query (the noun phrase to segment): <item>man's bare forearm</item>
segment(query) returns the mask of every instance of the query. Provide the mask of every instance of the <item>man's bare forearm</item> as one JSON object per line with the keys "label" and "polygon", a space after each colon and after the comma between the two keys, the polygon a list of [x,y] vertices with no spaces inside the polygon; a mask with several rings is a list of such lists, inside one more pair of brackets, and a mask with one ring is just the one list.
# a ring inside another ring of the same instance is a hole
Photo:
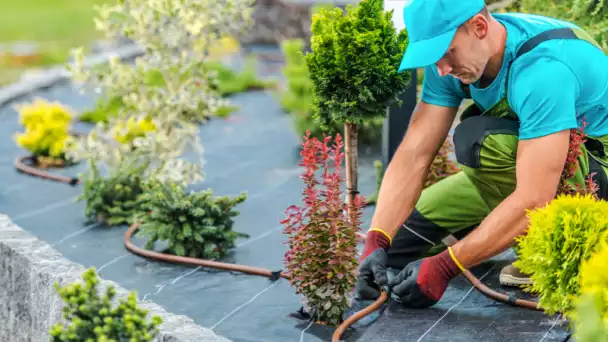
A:
{"label": "man's bare forearm", "polygon": [[413,156],[409,155],[404,152],[405,156],[394,158],[390,163],[384,175],[378,195],[376,207],[371,223],[371,227],[379,228],[383,230],[391,236],[395,235],[399,228],[411,213],[421,192],[424,177],[427,173],[428,165],[420,161],[416,162]]}
{"label": "man's bare forearm", "polygon": [[381,184],[374,214],[371,224],[371,228],[378,228],[393,236],[411,213],[421,193],[423,185],[427,175],[429,166],[447,135],[458,109],[431,105],[421,101],[417,106],[405,137],[387,168]]}
{"label": "man's bare forearm", "polygon": [[464,268],[469,268],[495,256],[506,250],[514,244],[514,239],[524,233],[528,225],[528,219],[526,213],[526,209],[533,209],[539,205],[524,198],[516,193],[513,193],[494,209],[477,228],[456,244],[452,248],[457,260],[461,263]]}
{"label": "man's bare forearm", "polygon": [[471,267],[495,256],[514,244],[514,239],[525,232],[528,226],[528,219],[526,211],[544,206],[555,197],[560,177],[569,147],[569,129],[540,138],[538,138],[519,142],[517,160],[517,186],[514,192],[498,205],[482,222],[479,227],[452,247],[456,259],[466,268]]}

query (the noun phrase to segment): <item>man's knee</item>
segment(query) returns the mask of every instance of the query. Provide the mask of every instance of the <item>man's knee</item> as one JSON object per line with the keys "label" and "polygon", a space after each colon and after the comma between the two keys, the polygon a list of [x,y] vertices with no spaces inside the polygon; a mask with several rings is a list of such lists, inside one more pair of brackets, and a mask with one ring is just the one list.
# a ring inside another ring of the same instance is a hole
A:
{"label": "man's knee", "polygon": [[387,252],[388,258],[387,266],[395,268],[403,268],[409,263],[418,259],[434,246],[440,243],[441,239],[447,235],[446,231],[425,217],[415,208],[406,221],[399,229],[396,234],[390,247]]}

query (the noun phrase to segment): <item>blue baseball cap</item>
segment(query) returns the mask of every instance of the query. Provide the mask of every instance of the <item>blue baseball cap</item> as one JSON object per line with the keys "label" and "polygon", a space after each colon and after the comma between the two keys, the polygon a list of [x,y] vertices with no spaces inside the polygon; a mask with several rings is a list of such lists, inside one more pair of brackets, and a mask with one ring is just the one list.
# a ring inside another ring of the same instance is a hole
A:
{"label": "blue baseball cap", "polygon": [[400,65],[398,72],[408,69],[419,68],[434,64],[441,59],[446,52],[459,26],[481,11],[485,4],[485,0],[408,0],[403,9],[403,18],[408,37],[408,44]]}

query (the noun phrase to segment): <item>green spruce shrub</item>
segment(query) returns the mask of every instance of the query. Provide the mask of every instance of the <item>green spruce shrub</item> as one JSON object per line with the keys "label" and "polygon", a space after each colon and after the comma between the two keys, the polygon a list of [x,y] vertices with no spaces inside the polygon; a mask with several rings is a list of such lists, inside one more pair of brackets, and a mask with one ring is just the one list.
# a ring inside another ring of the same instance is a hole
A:
{"label": "green spruce shrub", "polygon": [[93,267],[83,273],[83,283],[74,283],[61,287],[58,282],[54,285],[58,293],[63,300],[65,305],[62,309],[62,318],[68,323],[57,323],[50,330],[51,342],[152,342],[159,332],[158,326],[163,322],[159,316],[154,316],[148,321],[148,311],[138,307],[135,293],[131,292],[127,298],[121,298],[115,304],[116,290],[113,285],[109,285],[102,297],[98,288],[100,281]]}
{"label": "green spruce shrub", "polygon": [[110,170],[110,174],[104,177],[101,172],[95,161],[91,161],[90,166],[90,170],[83,180],[83,193],[76,199],[79,201],[84,200],[86,203],[84,214],[88,221],[100,221],[109,226],[125,224],[131,224],[134,216],[141,207],[140,197],[143,193],[143,185],[145,180],[142,177],[141,170],[146,168],[147,164],[133,165],[126,163],[121,163],[117,169]]}
{"label": "green spruce shrub", "polygon": [[176,184],[155,182],[150,182],[145,184],[145,191],[141,198],[142,206],[136,220],[140,225],[139,232],[148,239],[144,248],[153,249],[157,241],[166,241],[168,245],[167,252],[176,255],[207,259],[216,259],[224,257],[235,244],[236,239],[240,237],[247,237],[249,235],[233,231],[233,218],[240,213],[233,208],[246,200],[245,192],[233,198],[226,196],[214,196],[211,190],[207,190],[195,192],[187,192],[185,187]]}
{"label": "green spruce shrub", "polygon": [[517,250],[518,260],[513,264],[526,274],[530,275],[533,284],[525,287],[526,291],[537,293],[539,297],[539,303],[550,315],[561,311],[567,317],[572,314],[576,300],[580,293],[580,270],[581,264],[589,259],[594,253],[597,246],[608,237],[608,202],[601,200],[596,200],[593,195],[583,195],[579,194],[569,195],[562,194],[544,207],[530,211],[528,215],[530,224],[526,234],[517,238]]}

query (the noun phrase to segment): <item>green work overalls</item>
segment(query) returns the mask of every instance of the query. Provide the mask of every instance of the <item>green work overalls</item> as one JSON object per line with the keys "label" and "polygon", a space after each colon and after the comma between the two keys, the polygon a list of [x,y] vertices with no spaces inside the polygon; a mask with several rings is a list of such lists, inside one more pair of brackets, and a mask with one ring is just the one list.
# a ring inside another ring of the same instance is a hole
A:
{"label": "green work overalls", "polygon": [[[472,104],[461,114],[461,121],[456,128],[454,134],[455,154],[461,171],[442,180],[424,189],[414,211],[397,233],[388,252],[388,267],[401,268],[424,255],[433,254],[445,248],[441,241],[448,233],[461,238],[480,224],[483,219],[499,204],[514,191],[516,184],[516,160],[519,125],[517,114],[510,108],[507,98],[505,83],[505,93],[502,99],[484,113],[478,105]],[[571,183],[584,185],[585,176],[595,172],[593,179],[601,187],[597,195],[601,198],[608,198],[608,184],[606,176],[608,172],[608,160],[607,156],[608,136],[590,138],[582,148],[583,152],[578,159],[579,167]],[[552,39],[583,39],[600,48],[598,44],[583,31],[570,29],[553,29],[533,37],[523,44],[511,62],[544,41]],[[471,98],[467,86],[462,85],[467,98]],[[508,82],[509,68],[504,82]]]}

